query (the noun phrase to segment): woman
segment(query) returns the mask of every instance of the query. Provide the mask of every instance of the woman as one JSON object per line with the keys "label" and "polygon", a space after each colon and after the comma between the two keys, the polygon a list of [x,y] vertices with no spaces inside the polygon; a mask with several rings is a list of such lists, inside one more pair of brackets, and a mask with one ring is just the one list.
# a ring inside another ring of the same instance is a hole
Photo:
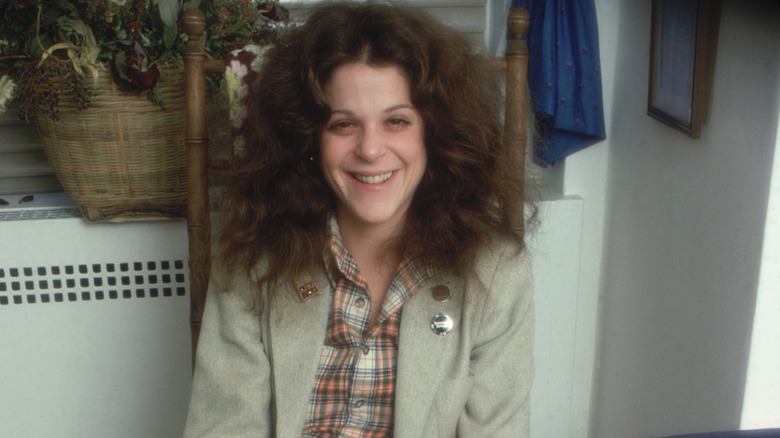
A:
{"label": "woman", "polygon": [[511,194],[500,122],[500,89],[465,40],[416,10],[377,5],[328,3],[313,11],[306,24],[289,32],[269,54],[250,102],[244,133],[247,147],[231,188],[229,220],[224,224],[200,337],[186,436],[371,437],[528,436],[533,334],[532,280],[521,242],[507,228],[502,200]]}

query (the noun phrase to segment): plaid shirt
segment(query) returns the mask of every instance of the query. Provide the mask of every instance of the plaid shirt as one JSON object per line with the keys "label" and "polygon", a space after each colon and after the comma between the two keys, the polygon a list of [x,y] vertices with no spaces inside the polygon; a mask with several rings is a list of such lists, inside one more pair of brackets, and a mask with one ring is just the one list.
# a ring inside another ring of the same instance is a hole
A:
{"label": "plaid shirt", "polygon": [[309,438],[329,436],[371,438],[392,436],[396,365],[402,305],[429,279],[426,271],[410,259],[404,258],[389,289],[374,329],[367,333],[371,303],[366,282],[360,273],[354,259],[344,247],[335,220],[331,218],[329,232],[330,250],[326,257],[332,289],[332,301],[324,345],[320,356],[302,437]]}

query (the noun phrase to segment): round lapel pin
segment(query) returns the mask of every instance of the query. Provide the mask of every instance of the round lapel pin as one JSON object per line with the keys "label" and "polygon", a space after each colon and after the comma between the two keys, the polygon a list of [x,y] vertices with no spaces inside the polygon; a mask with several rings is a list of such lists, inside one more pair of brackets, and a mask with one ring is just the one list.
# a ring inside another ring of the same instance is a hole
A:
{"label": "round lapel pin", "polygon": [[450,296],[450,291],[448,287],[444,285],[437,285],[432,288],[432,297],[438,301],[443,302],[448,300]]}
{"label": "round lapel pin", "polygon": [[445,335],[451,331],[454,325],[454,323],[451,317],[439,311],[433,318],[431,322],[431,328],[435,334],[442,336]]}

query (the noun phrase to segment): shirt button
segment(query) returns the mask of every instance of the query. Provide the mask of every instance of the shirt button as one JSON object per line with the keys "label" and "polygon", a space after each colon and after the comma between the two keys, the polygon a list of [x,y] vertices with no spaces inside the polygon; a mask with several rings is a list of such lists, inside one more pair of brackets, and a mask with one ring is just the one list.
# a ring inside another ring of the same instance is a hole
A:
{"label": "shirt button", "polygon": [[358,409],[362,407],[364,403],[364,401],[362,400],[358,400],[354,405],[354,407]]}
{"label": "shirt button", "polygon": [[364,346],[362,351],[364,355],[368,355],[370,351],[370,347],[368,346]]}
{"label": "shirt button", "polygon": [[355,305],[360,308],[364,307],[366,303],[365,299],[363,298],[359,298],[355,301]]}

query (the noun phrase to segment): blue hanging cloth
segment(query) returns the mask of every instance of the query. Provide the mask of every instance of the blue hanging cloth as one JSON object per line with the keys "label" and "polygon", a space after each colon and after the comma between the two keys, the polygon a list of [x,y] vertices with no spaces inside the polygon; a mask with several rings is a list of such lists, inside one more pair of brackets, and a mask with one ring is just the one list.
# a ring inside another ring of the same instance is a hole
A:
{"label": "blue hanging cloth", "polygon": [[598,33],[594,0],[513,0],[512,6],[523,6],[530,14],[530,26],[525,37],[529,46],[529,89],[535,114],[538,133],[534,146],[534,161],[544,167],[554,164],[571,154],[606,138],[603,112]]}

